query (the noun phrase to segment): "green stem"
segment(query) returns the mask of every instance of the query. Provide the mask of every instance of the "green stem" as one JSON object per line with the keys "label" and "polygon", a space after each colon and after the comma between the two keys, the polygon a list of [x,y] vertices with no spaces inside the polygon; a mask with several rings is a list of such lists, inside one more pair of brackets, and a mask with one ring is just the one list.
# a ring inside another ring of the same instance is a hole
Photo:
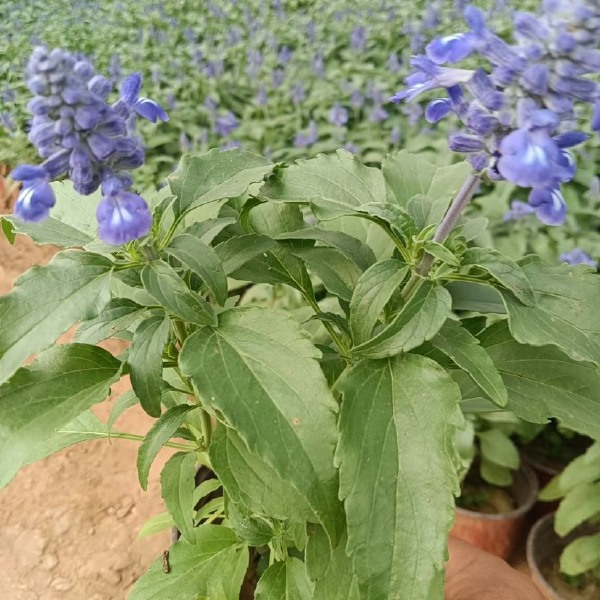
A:
{"label": "green stem", "polygon": [[200,416],[201,428],[203,439],[203,444],[205,448],[209,448],[212,436],[212,423],[210,415],[206,410],[200,409],[201,413]]}
{"label": "green stem", "polygon": [[[97,436],[99,438],[112,438],[123,439],[133,441],[144,442],[145,436],[124,432],[88,432],[90,431],[83,432],[79,432],[71,430],[67,431],[59,431],[57,432],[62,433],[76,434],[78,433]],[[182,450],[191,451],[196,450],[197,446],[191,443],[187,444],[167,441],[164,446]]]}
{"label": "green stem", "polygon": [[[336,345],[342,357],[349,363],[350,361],[349,350],[343,340],[339,335],[331,323],[323,321],[321,322]],[[307,294],[303,294],[305,299],[316,314],[322,312],[315,299]]]}
{"label": "green stem", "polygon": [[171,322],[174,332],[181,347],[182,346],[187,336],[187,331],[186,333],[185,324],[181,320],[177,319],[172,319]]}
{"label": "green stem", "polygon": [[[457,224],[464,210],[472,198],[481,180],[481,173],[471,173],[454,199],[450,207],[444,217],[434,236],[433,241],[439,243],[444,243]],[[405,300],[411,297],[420,287],[429,273],[434,261],[433,255],[425,253],[402,292],[402,296]]]}

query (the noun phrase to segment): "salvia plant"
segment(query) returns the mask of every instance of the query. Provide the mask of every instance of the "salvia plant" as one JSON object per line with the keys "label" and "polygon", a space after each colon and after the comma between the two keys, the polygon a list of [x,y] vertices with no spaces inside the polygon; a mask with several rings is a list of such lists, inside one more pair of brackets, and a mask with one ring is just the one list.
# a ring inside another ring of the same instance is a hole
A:
{"label": "salvia plant", "polygon": [[[458,112],[469,131],[453,134],[452,147],[469,151],[469,161],[441,167],[405,150],[388,155],[380,167],[367,166],[347,150],[285,165],[239,149],[184,156],[161,190],[141,198],[129,176],[144,152],[132,126],[136,116],[166,120],[164,109],[142,96],[138,76],[127,77],[115,102],[110,105],[107,81],[92,74],[88,63],[59,50],[35,49],[29,69],[35,142],[44,160],[40,166],[20,166],[15,173],[24,183],[15,212],[1,222],[6,235],[27,234],[37,243],[63,248],[46,267],[33,267],[0,302],[0,482],[5,486],[21,467],[68,445],[101,436],[139,439],[138,474],[143,489],[156,454],[163,445],[178,450],[165,465],[160,478],[168,519],[182,535],[170,550],[170,570],[158,559],[132,590],[130,598],[238,598],[248,569],[259,578],[254,597],[342,600],[407,598],[429,600],[443,599],[447,539],[463,469],[457,441],[477,414],[507,412],[537,425],[553,417],[569,428],[596,439],[600,434],[600,334],[597,303],[600,281],[589,265],[549,264],[532,254],[516,262],[496,249],[475,244],[487,222],[463,213],[482,182],[503,177],[531,191],[530,206],[556,223],[563,210],[557,186],[573,174],[574,164],[563,148],[583,140],[574,122],[577,106],[595,100],[585,77],[594,55],[584,34],[600,17],[595,5],[579,0],[563,12],[557,3],[544,3],[552,18],[516,14],[516,22],[540,26],[549,38],[528,37],[542,49],[535,54],[521,39],[513,47],[488,30],[477,12],[467,10],[473,33],[433,41],[398,98],[424,88],[446,87],[451,99],[442,105]],[[514,59],[512,79],[438,64],[472,53],[489,60],[497,68],[505,54]],[[144,437],[113,429],[120,413],[137,403],[156,421]],[[133,390],[118,400],[107,423],[101,423],[89,409],[106,398],[113,383],[127,375]],[[546,94],[532,92],[524,74],[536,63],[549,69]],[[291,290],[288,301],[265,306],[253,289]],[[109,337],[126,341],[127,349],[115,356],[98,345]],[[570,47],[545,52],[564,32],[575,37]],[[577,73],[556,73],[553,58],[562,55]],[[56,339],[75,326],[74,342],[55,346]],[[357,56],[370,35],[354,32]],[[222,127],[233,128],[233,120],[222,112]],[[66,172],[66,181],[50,182]]]}

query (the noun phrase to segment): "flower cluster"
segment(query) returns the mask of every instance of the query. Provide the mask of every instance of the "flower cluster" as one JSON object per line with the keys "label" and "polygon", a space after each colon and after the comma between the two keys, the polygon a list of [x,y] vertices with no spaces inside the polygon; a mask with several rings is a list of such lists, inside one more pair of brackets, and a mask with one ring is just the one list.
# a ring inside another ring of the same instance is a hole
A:
{"label": "flower cluster", "polygon": [[[514,17],[515,42],[511,45],[488,29],[482,11],[472,6],[465,8],[465,17],[471,31],[437,38],[426,47],[426,55],[414,57],[411,63],[415,70],[406,79],[407,87],[391,98],[393,102],[415,99],[422,92],[445,87],[448,97],[431,100],[425,111],[426,119],[434,124],[452,112],[459,116],[465,130],[449,135],[449,146],[454,151],[466,153],[471,164],[478,171],[485,170],[491,179],[506,179],[522,187],[530,188],[529,207],[543,223],[550,225],[563,224],[566,214],[566,205],[561,192],[561,184],[570,181],[575,173],[575,162],[567,149],[584,141],[588,136],[573,129],[576,118],[576,103],[587,103],[593,106],[592,130],[600,131],[600,85],[586,75],[600,73],[600,52],[597,47],[600,36],[600,4],[595,0],[543,0],[541,15],[518,11]],[[461,61],[474,53],[487,60],[492,66],[490,74],[481,68],[473,70],[443,66]]]}
{"label": "flower cluster", "polygon": [[146,235],[151,225],[151,216],[145,201],[139,196],[129,191],[132,185],[130,171],[142,165],[145,152],[140,140],[134,134],[135,119],[138,115],[154,122],[168,120],[167,114],[155,101],[139,96],[142,78],[137,72],[124,79],[119,100],[110,106],[106,101],[112,89],[111,81],[95,73],[93,67],[87,60],[58,49],[49,51],[44,47],[36,47],[29,61],[27,84],[34,97],[27,106],[33,116],[29,137],[44,161],[40,166],[21,165],[12,172],[12,178],[23,182],[23,187],[15,206],[15,214],[25,221],[43,221],[56,201],[49,181],[68,173],[76,190],[83,195],[90,195],[100,187],[104,196],[97,209],[100,237],[108,243],[121,244]]}
{"label": "flower cluster", "polygon": [[591,256],[580,248],[575,248],[568,252],[564,253],[560,255],[560,261],[565,262],[570,265],[574,265],[583,264],[596,268],[598,263],[594,260],[593,260]]}

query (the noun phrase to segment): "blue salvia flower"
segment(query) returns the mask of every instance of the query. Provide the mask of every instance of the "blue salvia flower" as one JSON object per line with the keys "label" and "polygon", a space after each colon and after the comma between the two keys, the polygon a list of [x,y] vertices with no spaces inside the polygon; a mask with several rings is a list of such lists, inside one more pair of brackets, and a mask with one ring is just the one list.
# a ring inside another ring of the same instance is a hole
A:
{"label": "blue salvia flower", "polygon": [[217,116],[214,123],[213,130],[215,134],[224,137],[228,136],[239,127],[239,122],[235,116],[230,110],[226,114]]}
{"label": "blue salvia flower", "polygon": [[356,51],[364,51],[366,47],[367,41],[367,32],[364,26],[358,26],[352,30],[350,37],[350,44],[352,49]]}
{"label": "blue salvia flower", "polygon": [[260,106],[264,106],[266,105],[268,101],[268,97],[266,89],[264,85],[260,85],[259,88],[255,98],[255,102]]}
{"label": "blue salvia flower", "polygon": [[256,48],[252,48],[247,51],[246,57],[247,61],[246,72],[249,78],[252,80],[256,79],[260,71],[263,61],[262,53]]}
{"label": "blue salvia flower", "polygon": [[328,117],[329,121],[333,124],[339,127],[345,125],[348,121],[349,117],[348,110],[344,107],[337,101],[330,110]]}
{"label": "blue salvia flower", "polygon": [[286,74],[284,69],[280,68],[276,68],[272,73],[272,87],[275,89],[279,88],[283,83],[285,79]]}
{"label": "blue salvia flower", "polygon": [[401,68],[402,64],[401,60],[396,52],[392,52],[389,56],[387,62],[387,66],[388,70],[392,73],[397,73]]}
{"label": "blue salvia flower", "polygon": [[[515,42],[512,46],[487,28],[482,11],[473,7],[466,7],[465,16],[471,30],[434,39],[426,48],[426,55],[412,58],[413,71],[406,80],[407,87],[393,96],[392,101],[411,100],[430,90],[444,88],[448,97],[434,99],[428,104],[425,115],[433,124],[452,112],[461,119],[466,130],[450,134],[449,145],[454,151],[468,153],[468,159],[476,170],[485,170],[493,180],[506,179],[520,186],[531,188],[529,203],[540,220],[549,226],[562,224],[566,215],[566,205],[560,190],[561,184],[570,181],[575,173],[575,162],[567,149],[584,141],[588,136],[570,129],[575,119],[575,103],[594,104],[593,129],[600,129],[600,85],[585,75],[600,73],[600,52],[596,48],[600,34],[600,4],[595,0],[543,0],[543,16],[518,11],[514,16]],[[458,62],[476,52],[491,64],[491,71],[457,69],[443,64]]]}
{"label": "blue salvia flower", "polygon": [[381,122],[385,120],[389,115],[387,111],[380,104],[376,104],[371,110],[369,114],[369,120],[373,122]]}
{"label": "blue salvia flower", "polygon": [[139,238],[147,233],[151,224],[151,215],[144,199],[128,191],[133,183],[130,172],[144,162],[144,149],[139,139],[133,135],[131,127],[138,115],[153,121],[169,119],[164,110],[156,102],[140,96],[141,76],[137,73],[128,77],[123,83],[120,100],[109,106],[106,101],[112,87],[109,80],[95,73],[90,63],[60,49],[49,52],[45,47],[36,47],[29,59],[27,85],[35,95],[27,106],[33,115],[29,138],[45,161],[39,166],[21,165],[12,172],[13,179],[24,182],[15,206],[15,214],[24,221],[43,221],[56,201],[49,181],[67,173],[79,193],[89,195],[101,187],[103,198],[97,209],[100,236],[106,242],[119,244]]}
{"label": "blue salvia flower", "polygon": [[568,252],[561,254],[560,259],[561,262],[565,262],[571,265],[585,264],[596,268],[598,265],[597,261],[593,260],[591,256],[580,248],[575,248]]}
{"label": "blue salvia flower", "polygon": [[315,55],[312,60],[311,65],[312,70],[316,77],[320,79],[324,76],[325,72],[325,63],[324,59],[323,50],[319,49]]}
{"label": "blue salvia flower", "polygon": [[3,128],[10,134],[17,130],[17,124],[12,114],[8,112],[0,112],[0,123]]}
{"label": "blue salvia flower", "polygon": [[301,83],[295,83],[292,87],[290,96],[294,105],[299,105],[305,100],[306,96],[306,91],[304,85]]}
{"label": "blue salvia flower", "polygon": [[360,90],[354,90],[351,95],[350,99],[350,103],[353,108],[357,110],[364,106],[365,100],[364,96]]}
{"label": "blue salvia flower", "polygon": [[3,89],[1,96],[2,102],[7,104],[15,101],[16,97],[15,93],[12,89],[7,86]]}
{"label": "blue salvia flower", "polygon": [[284,46],[278,51],[277,59],[280,64],[284,66],[288,65],[292,57],[293,53],[288,46]]}
{"label": "blue salvia flower", "polygon": [[295,137],[294,142],[294,146],[297,148],[304,148],[310,146],[314,144],[318,141],[318,128],[316,123],[311,120],[307,132],[298,132]]}

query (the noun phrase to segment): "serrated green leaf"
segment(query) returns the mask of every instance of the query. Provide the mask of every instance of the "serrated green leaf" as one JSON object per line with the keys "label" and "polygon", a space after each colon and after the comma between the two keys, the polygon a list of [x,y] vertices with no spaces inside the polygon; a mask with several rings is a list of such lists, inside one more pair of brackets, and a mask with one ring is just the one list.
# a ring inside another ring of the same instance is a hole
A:
{"label": "serrated green leaf", "polygon": [[339,420],[340,440],[335,455],[340,471],[340,496],[344,498],[348,535],[347,553],[353,556],[353,570],[357,577],[361,599],[400,598],[431,600],[443,597],[444,581],[443,571],[446,549],[446,535],[454,516],[453,494],[458,492],[457,468],[460,460],[454,446],[455,430],[462,425],[459,390],[444,370],[436,362],[421,356],[407,354],[387,360],[364,360],[352,367],[339,386],[343,394]]}
{"label": "serrated green leaf", "polygon": [[6,485],[22,466],[81,439],[89,439],[85,433],[74,435],[56,432],[74,424],[79,419],[88,419],[81,424],[87,428],[90,419],[82,416],[85,411],[95,404],[104,400],[109,393],[110,386],[119,379],[122,364],[109,353],[101,348],[80,344],[56,346],[41,354],[38,359],[29,366],[21,368],[6,382],[0,387],[0,487]]}
{"label": "serrated green leaf", "polygon": [[305,564],[300,560],[293,557],[281,562],[277,562],[269,567],[262,575],[258,583],[255,596],[256,600],[313,600],[313,590],[314,586],[307,576]]}
{"label": "serrated green leaf", "polygon": [[0,298],[0,383],[10,377],[27,357],[48,347],[63,333],[79,320],[92,319],[101,312],[110,299],[110,274],[113,265],[110,260],[99,255],[74,251],[65,251],[56,255],[47,267],[34,267],[18,279],[12,292]]}
{"label": "serrated green leaf", "polygon": [[443,245],[432,240],[429,240],[424,243],[424,250],[442,262],[452,266],[460,267],[460,262],[452,252],[447,248]]}
{"label": "serrated green leaf", "polygon": [[592,362],[600,366],[600,322],[597,303],[600,296],[600,278],[587,267],[555,266],[550,267],[534,258],[523,261],[522,268],[536,293],[536,304],[532,306],[524,306],[509,294],[502,293],[509,319],[510,330],[516,340],[523,343],[539,346],[551,344],[559,348],[574,360]]}
{"label": "serrated green leaf", "polygon": [[272,237],[277,236],[286,232],[296,231],[305,227],[304,219],[301,211],[298,206],[289,204],[272,202],[264,202],[254,207],[249,213],[247,221],[249,229],[258,234],[263,234]]}
{"label": "serrated green leaf", "polygon": [[588,572],[596,568],[600,565],[600,533],[598,534],[580,537],[568,545],[563,551],[560,558],[560,571],[566,575],[575,576]]}
{"label": "serrated green leaf", "polygon": [[293,253],[304,261],[310,271],[317,275],[327,290],[332,294],[339,297],[343,300],[350,301],[355,287],[362,273],[361,269],[356,263],[341,252],[334,248],[322,247],[314,247],[294,250]]}
{"label": "serrated green leaf", "polygon": [[514,294],[520,302],[532,306],[535,302],[535,298],[531,284],[522,268],[514,261],[496,250],[488,248],[470,248],[463,254],[461,262],[469,271],[473,268],[479,268],[485,271],[496,281],[502,286]]}
{"label": "serrated green leaf", "polygon": [[245,235],[233,237],[223,242],[215,247],[215,251],[221,263],[226,274],[229,275],[241,268],[247,263],[256,257],[260,256],[277,247],[276,242],[267,236],[252,233]]}
{"label": "serrated green leaf", "polygon": [[[501,375],[508,393],[507,409],[527,421],[537,423],[546,423],[549,418],[558,418],[566,427],[597,439],[600,438],[600,424],[597,417],[600,412],[600,374],[597,368],[590,364],[573,360],[559,350],[551,346],[537,347],[520,344],[513,339],[506,322],[500,322],[486,329],[480,336],[481,344],[489,354]],[[468,395],[467,386],[460,385],[465,398],[481,396],[478,389],[472,390],[472,396]]]}
{"label": "serrated green leaf", "polygon": [[407,352],[419,346],[436,335],[450,314],[451,310],[451,298],[446,289],[431,281],[425,281],[417,291],[409,300],[395,318],[379,333],[371,339],[353,348],[351,353],[357,357],[374,358],[382,358],[396,355],[401,352]]}
{"label": "serrated green leaf", "polygon": [[75,334],[75,340],[82,343],[95,344],[111,337],[117,333],[128,329],[136,320],[140,319],[146,309],[142,306],[127,298],[113,298],[110,301],[98,316],[93,319],[83,321],[79,326]]}
{"label": "serrated green leaf", "polygon": [[382,167],[388,192],[388,198],[404,208],[410,199],[418,195],[428,196],[435,199],[445,200],[446,208],[452,199],[458,192],[471,171],[470,166],[465,162],[443,167],[439,167],[427,161],[422,155],[413,154],[403,150],[386,157],[383,162]]}
{"label": "serrated green leaf", "polygon": [[162,363],[162,354],[169,337],[170,327],[169,317],[163,316],[151,316],[140,323],[134,334],[127,361],[129,367],[132,387],[142,407],[149,416],[158,417],[161,413],[162,377],[163,368]]}
{"label": "serrated green leaf", "polygon": [[482,456],[486,459],[502,467],[515,470],[519,467],[520,461],[518,450],[508,436],[498,429],[491,429],[486,431],[482,431],[477,434],[480,442]]}
{"label": "serrated green leaf", "polygon": [[600,514],[600,482],[594,483],[584,483],[580,484],[571,490],[560,503],[555,515],[555,531],[560,536],[565,536],[578,526],[590,519]]}
{"label": "serrated green leaf", "polygon": [[233,531],[222,526],[204,525],[194,529],[195,539],[193,544],[184,539],[180,540],[169,549],[169,573],[163,572],[163,558],[156,559],[150,568],[138,581],[128,596],[128,600],[196,600],[218,594],[225,600],[239,600],[239,594],[249,557],[247,548],[239,543]]}
{"label": "serrated green leaf", "polygon": [[206,244],[210,244],[217,237],[220,232],[228,226],[237,223],[236,219],[232,217],[222,217],[218,218],[211,218],[204,221],[198,222],[191,225],[182,232],[184,234],[188,234],[193,235],[198,238]]}
{"label": "serrated green leaf", "polygon": [[164,445],[175,433],[185,420],[187,413],[198,407],[191,405],[176,405],[168,410],[159,417],[145,437],[138,450],[137,465],[139,480],[142,488],[146,491],[150,468],[159,451]]}
{"label": "serrated green leaf", "polygon": [[266,515],[282,520],[292,519],[293,520],[317,522],[317,518],[304,497],[287,481],[278,475],[272,467],[259,457],[252,453],[236,433],[230,428],[219,426],[214,432],[209,451],[211,463],[228,495],[234,502],[243,506],[251,513]]}
{"label": "serrated green leaf", "polygon": [[264,546],[268,544],[274,536],[272,524],[264,517],[256,516],[251,516],[241,520],[235,527],[236,534],[239,539],[250,546],[257,547]]}
{"label": "serrated green leaf", "polygon": [[389,259],[375,264],[365,271],[358,280],[350,302],[350,326],[355,344],[359,345],[369,340],[375,326],[385,306],[389,301],[396,290],[404,280],[408,272],[408,268],[395,259]]}
{"label": "serrated green leaf", "polygon": [[421,195],[417,195],[409,200],[406,207],[407,212],[412,218],[416,226],[419,231],[436,224],[440,223],[449,205],[449,198],[445,197],[439,197],[433,198]]}
{"label": "serrated green leaf", "polygon": [[364,166],[356,156],[343,150],[338,150],[336,155],[329,156],[321,155],[309,160],[299,162],[275,173],[260,190],[260,196],[269,200],[304,204],[310,202],[314,215],[321,220],[328,220],[344,215],[352,214],[353,210],[363,204],[382,201],[385,197],[385,186],[381,170]]}
{"label": "serrated green leaf", "polygon": [[193,495],[195,487],[195,457],[193,453],[178,452],[171,457],[164,466],[160,477],[162,497],[175,525],[185,539],[191,543],[195,543],[195,536],[193,518]]}
{"label": "serrated green leaf", "polygon": [[161,532],[167,529],[172,529],[175,525],[171,515],[167,511],[153,516],[143,524],[138,533],[138,538],[144,538]]}
{"label": "serrated green leaf", "polygon": [[216,316],[213,308],[197,294],[189,289],[185,283],[177,274],[173,268],[163,261],[157,260],[145,266],[140,274],[145,289],[168,311],[174,315],[186,321],[200,325],[216,325]]}
{"label": "serrated green leaf", "polygon": [[367,269],[377,261],[373,252],[369,246],[357,239],[340,231],[335,231],[313,228],[306,229],[279,234],[275,239],[282,240],[314,240],[319,242],[323,242],[326,246],[337,249],[359,266],[363,270]]}
{"label": "serrated green leaf", "polygon": [[133,391],[134,390],[128,390],[119,397],[112,408],[108,419],[106,425],[107,432],[110,433],[114,424],[123,413],[129,408],[139,403],[139,400]]}
{"label": "serrated green leaf", "polygon": [[508,398],[507,392],[501,377],[496,367],[484,348],[480,347],[479,340],[457,322],[448,319],[438,333],[431,341],[432,345],[445,354],[459,367],[468,373],[475,383],[500,407],[505,407]]}
{"label": "serrated green leaf", "polygon": [[264,157],[247,152],[236,150],[221,152],[216,148],[204,154],[195,156],[186,155],[182,158],[178,169],[168,178],[169,186],[178,199],[175,210],[177,216],[195,207],[226,198],[234,198],[243,195],[251,184],[262,181],[273,169],[274,165]]}
{"label": "serrated green leaf", "polygon": [[[342,515],[337,495],[337,475],[333,466],[333,453],[336,441],[335,416],[337,406],[317,361],[321,354],[304,336],[299,324],[290,315],[278,310],[247,307],[222,312],[219,316],[219,326],[216,330],[202,329],[188,337],[179,356],[180,367],[184,375],[190,378],[204,402],[220,413],[242,438],[252,452],[260,456],[303,495],[320,518],[334,544],[337,539]],[[262,419],[254,418],[258,411]]]}
{"label": "serrated green leaf", "polygon": [[196,237],[189,234],[182,234],[173,239],[169,247],[165,248],[166,252],[180,261],[183,265],[201,278],[218,303],[222,306],[226,301],[228,288],[227,277],[220,259],[215,250]]}

